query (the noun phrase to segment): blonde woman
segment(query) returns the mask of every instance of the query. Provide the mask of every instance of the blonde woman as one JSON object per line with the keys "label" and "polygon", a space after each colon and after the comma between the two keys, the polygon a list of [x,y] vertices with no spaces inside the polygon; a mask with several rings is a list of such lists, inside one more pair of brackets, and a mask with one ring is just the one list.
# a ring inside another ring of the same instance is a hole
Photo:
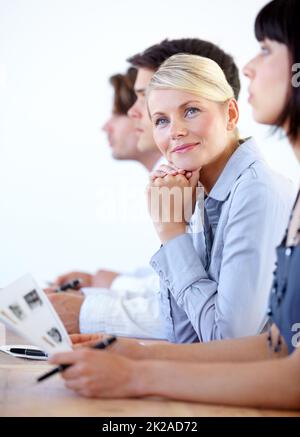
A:
{"label": "blonde woman", "polygon": [[[180,54],[168,59],[153,77],[148,92],[148,106],[153,126],[153,134],[155,142],[169,163],[153,173],[148,191],[150,212],[162,246],[152,259],[151,265],[161,278],[161,307],[168,341],[177,342],[207,341],[245,336],[262,332],[267,320],[265,312],[275,261],[275,248],[287,226],[288,216],[294,197],[284,181],[269,169],[252,138],[240,140],[237,126],[239,110],[232,89],[219,66],[210,59],[192,55]],[[195,229],[201,217],[201,207],[196,207],[186,193],[188,189],[193,190],[200,183],[205,193],[203,230]],[[170,217],[163,217],[164,193],[177,190],[179,201],[170,202]],[[194,213],[187,232],[187,211],[190,207]],[[162,210],[159,217],[154,207],[158,203]]]}

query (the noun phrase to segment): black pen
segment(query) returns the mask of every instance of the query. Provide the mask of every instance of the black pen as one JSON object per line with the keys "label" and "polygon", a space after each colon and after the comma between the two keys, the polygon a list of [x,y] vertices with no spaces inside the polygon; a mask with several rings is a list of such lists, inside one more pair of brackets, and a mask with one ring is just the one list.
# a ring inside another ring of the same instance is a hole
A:
{"label": "black pen", "polygon": [[46,357],[49,355],[44,352],[40,350],[23,348],[11,348],[7,350],[13,354],[17,354],[31,357],[37,356],[35,357]]}
{"label": "black pen", "polygon": [[[59,372],[63,371],[72,365],[70,364],[61,364],[61,365],[42,375],[37,379],[37,382],[40,382],[49,377]],[[118,339],[114,336],[112,336],[98,343],[94,346],[91,348],[96,349],[104,349],[110,345]]]}
{"label": "black pen", "polygon": [[75,280],[65,283],[57,288],[55,291],[58,292],[63,292],[69,290],[67,289],[79,290],[82,282],[80,279],[75,279]]}

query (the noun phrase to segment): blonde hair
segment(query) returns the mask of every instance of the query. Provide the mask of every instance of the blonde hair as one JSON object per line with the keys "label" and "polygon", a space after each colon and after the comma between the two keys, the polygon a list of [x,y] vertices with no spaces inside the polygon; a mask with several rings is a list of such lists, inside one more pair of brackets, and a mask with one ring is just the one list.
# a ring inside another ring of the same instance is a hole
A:
{"label": "blonde hair", "polygon": [[185,91],[205,99],[216,102],[223,103],[234,97],[234,91],[227,81],[224,73],[217,63],[210,59],[196,55],[186,54],[177,54],[170,57],[164,62],[153,76],[150,82],[147,92],[147,98],[151,90],[164,89],[173,89]]}

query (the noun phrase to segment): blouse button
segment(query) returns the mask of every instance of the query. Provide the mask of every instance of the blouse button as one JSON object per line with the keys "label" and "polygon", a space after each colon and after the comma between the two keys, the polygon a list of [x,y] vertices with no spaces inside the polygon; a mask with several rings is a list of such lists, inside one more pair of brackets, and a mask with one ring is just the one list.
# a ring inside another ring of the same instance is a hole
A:
{"label": "blouse button", "polygon": [[285,252],[285,254],[288,258],[290,256],[292,252],[291,248],[287,248]]}

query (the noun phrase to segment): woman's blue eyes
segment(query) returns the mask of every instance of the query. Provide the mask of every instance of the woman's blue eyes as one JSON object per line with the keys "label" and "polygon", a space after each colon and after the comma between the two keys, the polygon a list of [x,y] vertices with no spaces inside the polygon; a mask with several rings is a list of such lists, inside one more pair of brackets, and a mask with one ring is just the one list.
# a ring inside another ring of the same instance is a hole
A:
{"label": "woman's blue eyes", "polygon": [[[191,108],[187,108],[184,112],[184,116],[192,116],[201,111],[199,109],[194,107],[189,107]],[[169,119],[165,117],[161,117],[157,119],[156,119],[154,124],[156,125],[154,126],[162,126],[166,125],[169,121]]]}
{"label": "woman's blue eyes", "polygon": [[157,118],[159,119],[155,120],[155,126],[160,126],[165,124],[165,122],[169,121],[165,118]]}
{"label": "woman's blue eyes", "polygon": [[191,108],[187,108],[185,112],[185,115],[194,115],[194,114],[199,112],[199,109],[194,107],[189,107]]}

